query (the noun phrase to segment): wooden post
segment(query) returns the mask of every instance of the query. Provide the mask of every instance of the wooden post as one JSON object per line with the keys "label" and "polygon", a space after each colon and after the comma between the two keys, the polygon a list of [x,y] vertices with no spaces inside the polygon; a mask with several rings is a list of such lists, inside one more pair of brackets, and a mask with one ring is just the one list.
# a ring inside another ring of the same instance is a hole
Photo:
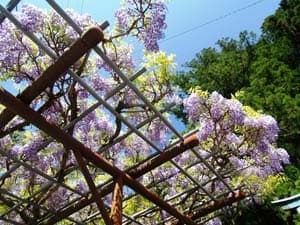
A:
{"label": "wooden post", "polygon": [[122,225],[122,207],[123,189],[123,178],[120,176],[119,176],[114,179],[114,185],[113,198],[111,212],[111,219],[114,225]]}

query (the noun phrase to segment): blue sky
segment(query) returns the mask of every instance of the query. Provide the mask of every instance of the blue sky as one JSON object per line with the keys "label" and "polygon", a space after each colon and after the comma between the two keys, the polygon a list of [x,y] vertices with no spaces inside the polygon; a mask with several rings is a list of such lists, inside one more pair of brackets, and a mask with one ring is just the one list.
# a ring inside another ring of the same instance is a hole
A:
{"label": "blue sky", "polygon": [[[165,33],[166,40],[161,41],[161,49],[169,53],[174,53],[176,56],[176,62],[179,66],[193,58],[197,52],[204,48],[212,46],[222,37],[230,37],[237,38],[240,31],[247,30],[259,33],[261,25],[265,17],[274,13],[279,4],[280,0],[190,0],[168,0],[168,6],[167,21],[168,27]],[[64,8],[72,8],[78,12],[91,14],[95,20],[100,22],[106,20],[113,24],[114,22],[114,13],[120,5],[120,0],[59,0],[55,1]],[[21,3],[31,3],[44,8],[49,8],[46,1],[38,0],[22,0]],[[256,2],[259,4],[225,17],[215,22],[204,25],[202,25]],[[202,26],[200,28],[174,38],[173,36],[198,26]],[[142,49],[137,47],[136,57],[142,57]],[[0,0],[1,4],[5,5],[9,0]]]}
{"label": "blue sky", "polygon": [[[161,48],[169,52],[174,52],[177,56],[178,63],[181,64],[193,58],[197,52],[204,48],[212,46],[220,39],[223,37],[228,37],[237,38],[240,32],[244,30],[254,31],[255,33],[259,33],[261,25],[267,16],[273,14],[279,5],[280,0],[265,0],[254,6],[231,15],[193,31],[177,37],[173,39],[162,42]],[[245,7],[255,2],[259,2],[256,0],[190,0],[186,1],[180,0],[172,0],[168,7],[169,11],[167,19],[168,19],[168,29],[166,33],[166,39],[184,31],[206,23],[234,11]]]}

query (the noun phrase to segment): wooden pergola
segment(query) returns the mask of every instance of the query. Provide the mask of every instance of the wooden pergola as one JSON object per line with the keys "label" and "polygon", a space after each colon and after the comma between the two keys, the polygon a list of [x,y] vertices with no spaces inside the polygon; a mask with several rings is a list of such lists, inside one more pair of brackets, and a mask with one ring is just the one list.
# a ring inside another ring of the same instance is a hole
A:
{"label": "wooden pergola", "polygon": [[[75,193],[79,196],[57,211],[53,211],[42,205],[35,206],[45,212],[43,217],[36,221],[24,221],[28,224],[42,224],[46,225],[55,224],[60,221],[66,220],[73,224],[87,224],[100,216],[107,225],[118,224],[142,224],[139,220],[140,216],[150,215],[157,207],[165,211],[171,216],[164,218],[160,224],[168,223],[176,225],[183,224],[195,225],[201,223],[203,217],[215,211],[245,198],[245,194],[236,187],[231,187],[223,178],[229,174],[222,174],[217,171],[207,162],[208,158],[204,158],[195,151],[199,144],[195,130],[183,136],[173,127],[163,115],[163,111],[158,111],[134,85],[133,80],[146,70],[142,69],[128,79],[120,70],[104,53],[98,45],[104,40],[103,30],[109,25],[105,23],[98,27],[93,27],[83,32],[54,0],[47,0],[50,6],[72,26],[81,36],[68,50],[58,57],[42,43],[31,33],[23,29],[19,22],[10,12],[20,1],[10,1],[7,7],[0,6],[2,17],[1,22],[6,18],[8,19],[40,48],[56,61],[51,65],[29,86],[21,93],[15,96],[3,88],[0,88],[0,103],[6,107],[0,115],[1,138],[12,131],[5,130],[5,126],[17,115],[23,118],[26,122],[38,128],[49,136],[48,144],[54,140],[63,144],[64,148],[72,151],[78,163],[79,167],[89,187],[89,192],[83,195],[66,184],[52,177],[33,167],[24,160],[19,159],[9,154],[4,149],[0,149],[1,157],[7,157],[15,164],[0,176],[0,181],[6,178],[21,166],[49,181],[49,185],[54,183]],[[122,137],[117,138],[114,143],[120,141],[133,133],[144,139],[156,152],[132,167],[123,171],[110,163],[100,153],[112,146],[106,146],[98,152],[93,151],[64,131],[101,105],[103,106],[132,131]],[[36,98],[59,78],[67,73],[71,76],[96,99],[97,103],[65,127],[60,127],[46,120],[41,113],[30,108],[31,102]],[[147,139],[139,129],[147,123],[147,121],[138,125],[134,126],[119,114],[106,100],[125,87],[131,88],[135,93],[154,113],[148,122],[155,118],[161,119],[178,138],[164,149],[160,149]],[[100,96],[83,80],[69,68],[92,48],[111,68],[122,80],[122,84],[111,92],[104,98]],[[177,193],[173,198],[166,199],[153,192],[150,186],[145,186],[137,179],[165,163],[170,163],[178,169],[193,186],[193,188],[185,190],[181,193]],[[174,161],[174,158],[186,151],[191,151],[196,155],[195,164],[201,163],[209,169],[214,175],[213,179],[224,183],[226,190],[219,196],[215,196],[204,188],[205,184],[200,182]],[[15,209],[22,213],[22,207],[32,204],[32,196],[22,198],[5,189],[0,189],[0,204],[5,204],[11,208],[0,216],[0,220],[12,224],[20,224],[8,217]],[[199,190],[206,195],[203,202],[195,205],[192,210],[179,211],[172,200],[179,196],[189,192],[194,192]],[[134,195],[140,195],[152,202],[155,206],[150,208],[146,208],[132,215],[126,215],[122,210],[122,203]],[[89,162],[113,177],[100,186],[95,184],[88,168]],[[95,202],[98,209],[81,221],[76,220],[70,216]],[[112,206],[108,206],[102,198],[113,192]],[[124,185],[133,190],[135,194],[128,194],[123,192]],[[42,192],[42,188],[36,192]]]}

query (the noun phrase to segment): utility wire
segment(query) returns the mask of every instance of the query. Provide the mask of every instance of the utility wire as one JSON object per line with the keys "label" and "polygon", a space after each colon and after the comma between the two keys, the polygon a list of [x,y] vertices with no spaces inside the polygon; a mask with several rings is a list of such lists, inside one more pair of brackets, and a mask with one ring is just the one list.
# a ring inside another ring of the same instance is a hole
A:
{"label": "utility wire", "polygon": [[258,0],[241,8],[234,10],[228,13],[211,20],[196,26],[181,32],[167,38],[159,42],[164,42],[168,41],[183,35],[186,34],[210,24],[214,23],[230,16],[238,13],[252,7],[257,5],[261,3],[266,0]]}

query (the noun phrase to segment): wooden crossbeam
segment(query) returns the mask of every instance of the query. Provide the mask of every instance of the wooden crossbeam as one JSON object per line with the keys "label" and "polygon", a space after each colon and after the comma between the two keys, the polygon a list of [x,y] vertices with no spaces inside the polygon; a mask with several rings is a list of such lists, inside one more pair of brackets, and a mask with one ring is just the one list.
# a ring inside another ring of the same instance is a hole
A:
{"label": "wooden crossbeam", "polygon": [[[236,191],[234,195],[227,197],[212,203],[212,204],[194,211],[194,212],[188,214],[187,216],[194,220],[220,209],[226,206],[228,206],[245,198],[246,198],[246,194],[244,192],[240,191]],[[174,222],[170,225],[182,225],[185,224],[180,221],[178,220]]]}
{"label": "wooden crossbeam", "polygon": [[[66,73],[69,67],[73,65],[77,61],[85,54],[91,49],[96,46],[99,42],[104,40],[103,32],[100,27],[92,27],[85,32],[82,37],[78,39],[72,44],[68,50],[67,50],[51,65],[30,85],[20,94],[16,97],[24,103],[28,105],[48,87],[51,87],[58,78]],[[6,124],[13,119],[15,115],[12,111],[8,109],[4,109],[0,115],[0,130],[3,129]]]}
{"label": "wooden crossbeam", "polygon": [[92,163],[96,166],[100,168],[114,177],[121,176],[125,184],[127,185],[135,191],[143,196],[179,220],[188,225],[196,225],[196,223],[191,219],[180,212],[169,204],[163,200],[156,194],[149,190],[144,186],[137,181],[127,173],[122,171],[116,167],[112,165],[100,155],[94,152],[80,142],[75,139],[70,135],[66,133],[61,129],[53,123],[48,121],[38,113],[33,110],[19,99],[12,95],[4,89],[0,87],[0,103],[16,114],[20,116],[34,125],[65,146],[65,148],[75,150],[73,149],[77,149],[85,159]]}
{"label": "wooden crossbeam", "polygon": [[[171,159],[188,150],[199,145],[198,137],[194,134],[185,139],[184,142],[179,144],[151,159],[142,164],[136,168],[129,171],[128,173],[132,178],[136,179],[150,171],[155,168],[163,164]],[[83,199],[77,203],[60,211],[53,217],[49,219],[45,222],[45,225],[50,225],[54,224],[64,218],[87,206],[93,202],[92,198],[87,199]],[[112,192],[114,188],[113,182],[101,189],[100,195],[103,197]]]}

